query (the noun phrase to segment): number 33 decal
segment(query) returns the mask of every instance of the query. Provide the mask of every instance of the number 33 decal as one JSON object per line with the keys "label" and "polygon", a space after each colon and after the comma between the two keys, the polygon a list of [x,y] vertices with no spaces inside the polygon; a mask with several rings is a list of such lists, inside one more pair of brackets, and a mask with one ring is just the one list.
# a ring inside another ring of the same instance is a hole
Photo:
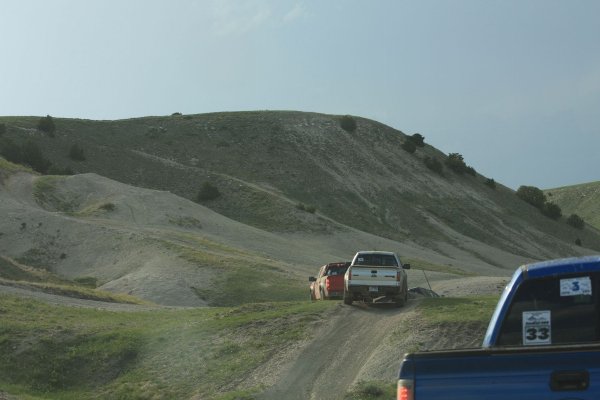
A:
{"label": "number 33 decal", "polygon": [[528,328],[527,330],[527,334],[526,338],[528,341],[543,340],[547,340],[549,337],[549,329],[544,327],[545,328]]}

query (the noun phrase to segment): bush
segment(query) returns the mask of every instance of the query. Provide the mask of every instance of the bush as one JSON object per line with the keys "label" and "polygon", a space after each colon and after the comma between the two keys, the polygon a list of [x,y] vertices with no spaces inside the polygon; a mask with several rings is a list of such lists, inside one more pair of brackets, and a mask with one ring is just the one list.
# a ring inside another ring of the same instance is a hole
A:
{"label": "bush", "polygon": [[416,150],[416,146],[412,140],[407,139],[401,146],[404,150],[411,154],[413,154]]}
{"label": "bush", "polygon": [[410,141],[414,143],[416,146],[420,147],[424,147],[424,136],[418,133],[416,133],[411,136],[409,136]]}
{"label": "bush", "polygon": [[579,216],[576,214],[572,214],[567,218],[566,222],[570,225],[578,229],[583,229],[585,224],[583,219]]}
{"label": "bush", "polygon": [[42,117],[38,122],[38,127],[37,125],[38,130],[48,133],[50,137],[54,137],[54,133],[56,128],[52,117],[49,115],[45,116],[47,117]]}
{"label": "bush", "polygon": [[6,130],[6,126],[3,122],[1,125],[0,123],[0,136],[1,136],[6,133],[7,129]]}
{"label": "bush", "polygon": [[497,188],[496,187],[496,183],[495,180],[491,178],[487,178],[485,182],[485,185],[493,189]]}
{"label": "bush", "polygon": [[575,243],[578,246],[582,246],[582,242],[580,238],[576,238]]}
{"label": "bush", "polygon": [[78,283],[79,285],[91,288],[97,288],[97,282],[98,284],[97,278],[93,277],[85,276],[87,277],[82,277],[76,278],[75,277],[74,282]]}
{"label": "bush", "polygon": [[214,200],[214,199],[218,198],[221,194],[216,186],[209,182],[204,182],[197,196],[197,200],[201,202],[202,201]]}
{"label": "bush", "polygon": [[353,132],[356,130],[357,126],[355,119],[352,116],[348,115],[344,115],[340,120],[340,124],[341,128],[348,132]]}
{"label": "bush", "polygon": [[469,166],[467,166],[465,172],[470,175],[475,177],[476,175],[476,171],[473,167]]}
{"label": "bush", "polygon": [[69,152],[69,156],[72,160],[79,161],[84,161],[86,158],[83,149],[76,144],[73,144],[70,149]]}
{"label": "bush", "polygon": [[532,186],[520,186],[516,193],[517,196],[528,203],[541,210],[543,208],[546,201],[546,197],[543,192],[543,191],[536,187]]}
{"label": "bush", "polygon": [[443,166],[441,162],[437,159],[433,157],[426,157],[424,160],[425,165],[431,170],[439,174],[439,175],[443,175]]}
{"label": "bush", "polygon": [[559,219],[562,215],[562,211],[560,207],[554,203],[549,202],[545,202],[544,205],[541,210],[542,214],[550,218],[555,220]]}
{"label": "bush", "polygon": [[452,169],[455,172],[459,174],[463,174],[463,173],[467,172],[467,166],[465,163],[462,155],[458,153],[450,153],[448,157],[445,162],[448,168]]}
{"label": "bush", "polygon": [[109,203],[104,203],[99,206],[99,209],[107,211],[113,211],[117,208],[116,207],[114,203],[107,202]]}
{"label": "bush", "polygon": [[302,203],[298,203],[296,206],[297,209],[314,214],[316,211],[316,207],[312,205],[306,205]]}

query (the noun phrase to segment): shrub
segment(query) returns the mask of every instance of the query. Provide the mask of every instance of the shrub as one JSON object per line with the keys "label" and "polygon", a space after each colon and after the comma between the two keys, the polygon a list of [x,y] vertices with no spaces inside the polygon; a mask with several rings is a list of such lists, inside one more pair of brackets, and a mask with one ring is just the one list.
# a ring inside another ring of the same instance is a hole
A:
{"label": "shrub", "polygon": [[84,154],[84,152],[82,148],[76,144],[73,144],[70,149],[69,152],[69,156],[72,160],[79,161],[84,161],[86,158]]}
{"label": "shrub", "polygon": [[496,187],[496,183],[495,180],[491,178],[487,178],[485,182],[485,185],[493,189],[497,188]]}
{"label": "shrub", "polygon": [[45,116],[47,117],[42,117],[38,122],[38,127],[37,125],[38,130],[45,132],[51,137],[54,137],[54,133],[56,128],[52,117],[49,115]]}
{"label": "shrub", "polygon": [[465,171],[466,173],[475,177],[476,175],[476,171],[473,167],[469,166],[467,166]]}
{"label": "shrub", "polygon": [[91,288],[96,288],[97,286],[97,278],[93,277],[85,276],[87,277],[82,277],[76,278],[75,277],[74,282],[78,283],[79,285]]}
{"label": "shrub", "polygon": [[416,146],[420,147],[424,147],[424,136],[418,133],[412,134],[414,135],[409,136],[410,141],[412,141]]}
{"label": "shrub", "polygon": [[554,203],[550,202],[545,202],[541,210],[542,214],[550,218],[555,220],[559,219],[562,215],[562,211],[560,207]]}
{"label": "shrub", "polygon": [[182,116],[182,113],[180,112],[175,112],[170,115],[172,116]]}
{"label": "shrub", "polygon": [[576,214],[572,214],[567,218],[566,222],[570,225],[578,229],[583,229],[584,225],[585,225],[584,221],[581,217]]}
{"label": "shrub", "polygon": [[580,238],[576,238],[575,243],[578,246],[582,246],[582,242]]}
{"label": "shrub", "polygon": [[528,203],[541,210],[546,202],[546,197],[543,192],[543,191],[536,187],[532,186],[520,186],[516,193],[517,196]]}
{"label": "shrub", "polygon": [[302,211],[304,211],[315,214],[314,213],[316,212],[316,207],[312,205],[306,205],[302,203],[298,203],[296,206],[296,208]]}
{"label": "shrub", "polygon": [[313,205],[306,205],[305,210],[310,213],[314,214],[316,211],[316,207]]}
{"label": "shrub", "polygon": [[401,146],[404,150],[411,154],[413,154],[416,150],[416,146],[412,140],[408,140],[408,138]]}
{"label": "shrub", "polygon": [[7,129],[6,130],[6,126],[3,122],[1,125],[0,123],[0,136],[6,133]]}
{"label": "shrub", "polygon": [[221,194],[216,186],[209,182],[204,182],[199,191],[197,196],[197,200],[201,202],[202,201],[214,200],[214,199],[218,198]]}
{"label": "shrub", "polygon": [[99,206],[99,210],[100,209],[107,211],[114,211],[116,207],[114,203],[113,203],[107,202],[109,203],[104,203]]}
{"label": "shrub", "polygon": [[445,162],[448,168],[452,169],[455,172],[459,174],[463,174],[467,171],[467,167],[465,163],[462,155],[458,153],[450,153],[447,158]]}
{"label": "shrub", "polygon": [[431,170],[439,174],[439,175],[443,175],[443,167],[442,163],[436,158],[434,157],[426,157],[424,160],[425,165]]}
{"label": "shrub", "polygon": [[348,115],[344,115],[340,120],[340,124],[341,128],[348,132],[353,132],[356,130],[357,126],[355,119],[352,116]]}

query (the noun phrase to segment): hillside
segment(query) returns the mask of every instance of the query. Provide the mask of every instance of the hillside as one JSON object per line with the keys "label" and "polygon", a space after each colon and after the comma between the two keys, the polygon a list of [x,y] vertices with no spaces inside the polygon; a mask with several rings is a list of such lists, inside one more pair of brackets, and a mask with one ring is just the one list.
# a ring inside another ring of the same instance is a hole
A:
{"label": "hillside", "polygon": [[[412,155],[401,148],[407,135],[377,122],[355,117],[356,131],[342,130],[339,116],[292,112],[254,112],[155,117],[115,121],[92,121],[55,118],[56,130],[52,136],[36,129],[38,117],[0,117],[7,128],[1,143],[35,143],[52,164],[78,173],[71,176],[42,176],[5,167],[0,188],[0,206],[5,217],[0,224],[0,254],[23,265],[46,269],[68,279],[95,277],[102,289],[132,294],[164,305],[233,305],[241,302],[304,298],[307,277],[326,261],[349,259],[356,250],[369,248],[393,250],[417,267],[409,276],[411,286],[424,285],[423,268],[432,281],[469,276],[508,276],[518,264],[532,260],[593,253],[600,249],[600,234],[589,226],[580,232],[561,221],[552,221],[516,197],[513,191],[499,184],[492,189],[481,175],[457,174],[445,166],[440,175],[427,168],[423,160],[429,157],[444,161],[446,156],[427,143]],[[194,201],[203,182],[210,182],[222,193],[218,198],[198,203]],[[74,143],[84,151],[84,160],[76,161],[68,155]],[[584,247],[574,245],[575,238],[581,238]]]}
{"label": "hillside", "polygon": [[568,216],[573,213],[579,215],[588,224],[600,230],[600,181],[550,189],[544,191],[548,199],[560,206],[564,215]]}

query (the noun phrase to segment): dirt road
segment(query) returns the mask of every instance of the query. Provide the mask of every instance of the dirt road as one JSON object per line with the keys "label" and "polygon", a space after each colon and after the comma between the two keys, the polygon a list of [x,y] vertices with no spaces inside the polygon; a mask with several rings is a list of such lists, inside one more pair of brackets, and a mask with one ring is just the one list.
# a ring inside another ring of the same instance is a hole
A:
{"label": "dirt road", "polygon": [[[287,400],[328,399],[332,400],[341,399],[351,386],[361,378],[361,371],[386,343],[386,337],[398,328],[415,304],[414,299],[403,308],[399,309],[391,305],[366,306],[360,303],[350,306],[339,305],[332,317],[315,332],[315,339],[300,350],[298,355],[282,369],[276,383],[258,398],[262,400],[289,399]],[[390,374],[395,374],[398,364],[391,367]],[[399,354],[403,352],[402,348],[396,350]]]}

